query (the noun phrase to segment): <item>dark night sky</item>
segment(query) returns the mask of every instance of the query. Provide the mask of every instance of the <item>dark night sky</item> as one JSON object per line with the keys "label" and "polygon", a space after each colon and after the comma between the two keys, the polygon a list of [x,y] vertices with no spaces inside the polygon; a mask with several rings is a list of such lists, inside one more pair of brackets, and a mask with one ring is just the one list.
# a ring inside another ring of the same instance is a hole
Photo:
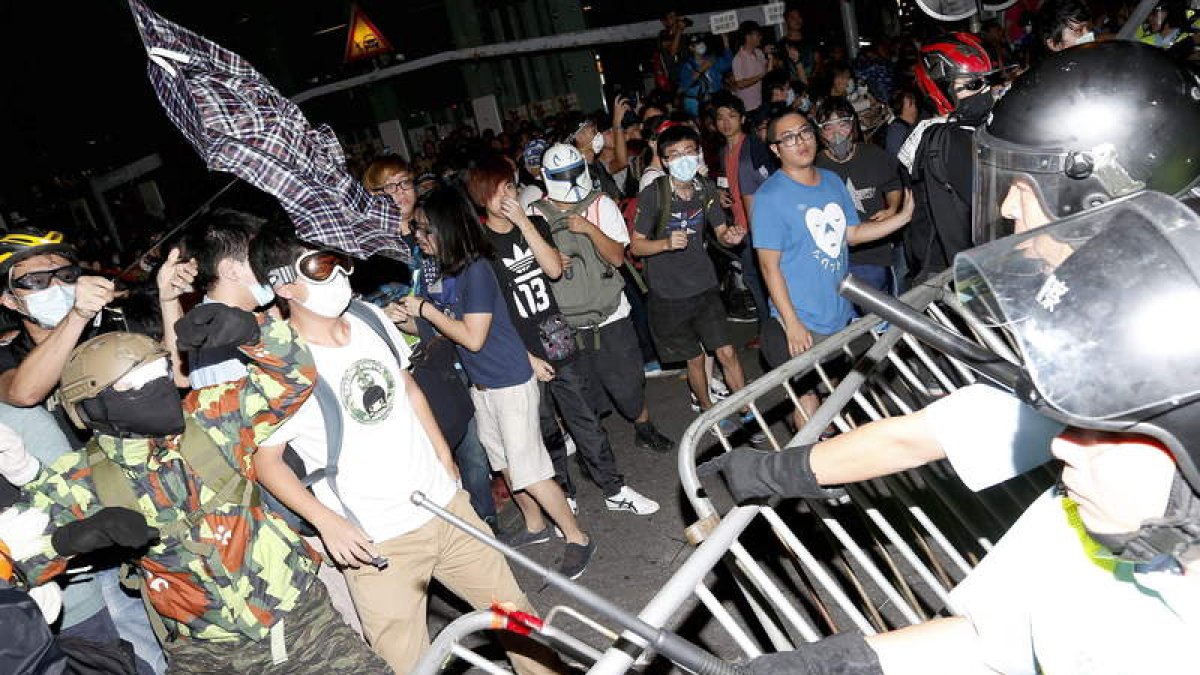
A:
{"label": "dark night sky", "polygon": [[[21,202],[13,193],[49,175],[71,175],[83,170],[107,170],[159,150],[172,158],[191,151],[164,115],[145,77],[146,60],[125,0],[72,0],[56,3],[21,0],[0,0],[0,201]],[[346,33],[344,28],[314,36],[317,31],[348,22],[349,0],[148,0],[148,4],[162,15],[243,55],[287,95],[313,86],[312,78],[339,79],[374,67],[370,63],[342,64]],[[360,5],[400,51],[410,59],[451,48],[442,0],[359,0]],[[593,26],[655,18],[668,0],[591,0]],[[690,12],[752,3],[730,0],[691,0],[684,5]],[[482,5],[503,4],[505,0],[483,0]]]}

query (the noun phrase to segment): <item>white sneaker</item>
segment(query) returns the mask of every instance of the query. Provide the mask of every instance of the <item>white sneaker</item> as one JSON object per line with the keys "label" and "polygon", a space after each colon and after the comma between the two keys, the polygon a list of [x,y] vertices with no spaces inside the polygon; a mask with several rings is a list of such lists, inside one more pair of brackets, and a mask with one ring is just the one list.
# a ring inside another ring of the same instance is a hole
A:
{"label": "white sneaker", "polygon": [[642,495],[627,485],[624,485],[620,491],[611,497],[607,497],[605,501],[607,508],[612,511],[628,511],[637,515],[649,515],[658,511],[660,507],[658,503]]}
{"label": "white sneaker", "polygon": [[576,498],[572,497],[565,497],[571,510],[574,515],[578,515],[578,507]]}

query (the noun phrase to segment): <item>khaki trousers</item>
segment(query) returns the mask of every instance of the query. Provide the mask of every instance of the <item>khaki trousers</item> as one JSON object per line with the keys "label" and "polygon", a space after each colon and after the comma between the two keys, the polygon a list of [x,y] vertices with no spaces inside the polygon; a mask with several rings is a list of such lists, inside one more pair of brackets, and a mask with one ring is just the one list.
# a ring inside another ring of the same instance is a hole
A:
{"label": "khaki trousers", "polygon": [[[416,530],[377,544],[381,554],[389,559],[389,565],[381,570],[368,566],[345,570],[346,579],[368,641],[397,673],[408,673],[429,644],[427,622],[428,583],[434,578],[476,609],[485,609],[496,601],[511,603],[524,612],[534,612],[502,555],[437,517]],[[532,640],[509,633],[501,633],[502,642],[517,673],[536,675],[561,672],[561,664],[553,652]],[[472,509],[466,491],[459,490],[445,508],[481,531],[489,530]]]}

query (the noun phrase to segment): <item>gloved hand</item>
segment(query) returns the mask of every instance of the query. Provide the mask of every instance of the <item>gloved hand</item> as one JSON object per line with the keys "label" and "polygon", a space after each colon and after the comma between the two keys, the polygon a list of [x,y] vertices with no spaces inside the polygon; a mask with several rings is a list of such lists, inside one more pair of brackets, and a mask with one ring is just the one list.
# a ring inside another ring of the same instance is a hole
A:
{"label": "gloved hand", "polygon": [[158,538],[158,529],[149,526],[143,514],[121,507],[108,507],[90,517],[64,525],[56,530],[51,537],[51,542],[54,548],[60,555],[71,556],[115,546],[130,548],[141,548]]}
{"label": "gloved hand", "polygon": [[739,670],[747,675],[884,675],[877,653],[866,642],[862,633],[851,631],[806,644],[792,651],[763,655],[739,666]]}
{"label": "gloved hand", "polygon": [[809,462],[812,445],[778,451],[763,451],[747,448],[737,448],[697,467],[697,476],[704,477],[720,473],[724,478],[735,501],[739,504],[751,499],[777,496],[787,498],[835,498],[844,494],[840,489],[828,490],[821,487],[813,473]]}
{"label": "gloved hand", "polygon": [[5,425],[0,424],[0,475],[7,479],[13,486],[20,487],[33,480],[38,473],[40,466],[38,460],[30,455],[25,448],[22,438],[16,431]]}
{"label": "gloved hand", "polygon": [[253,344],[259,341],[261,333],[258,323],[253,314],[237,308],[216,302],[199,305],[174,324],[179,351],[188,351]]}

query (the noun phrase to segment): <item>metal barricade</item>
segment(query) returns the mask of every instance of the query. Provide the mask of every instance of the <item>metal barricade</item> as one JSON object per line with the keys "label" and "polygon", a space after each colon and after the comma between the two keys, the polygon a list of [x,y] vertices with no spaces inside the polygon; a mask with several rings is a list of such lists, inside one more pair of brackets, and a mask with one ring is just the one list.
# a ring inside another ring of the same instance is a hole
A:
{"label": "metal barricade", "polygon": [[[678,463],[682,487],[698,519],[685,533],[697,548],[637,616],[648,625],[665,628],[682,622],[681,608],[698,600],[741,653],[727,658],[752,657],[767,651],[782,651],[851,627],[869,635],[925,621],[941,610],[954,611],[949,590],[964,577],[1026,505],[1050,482],[1037,473],[976,494],[962,487],[948,463],[941,462],[847,487],[847,497],[836,501],[808,500],[781,505],[731,506],[723,514],[701,485],[695,469],[715,440],[726,452],[733,448],[717,423],[748,408],[774,449],[814,442],[831,426],[842,433],[871,421],[915,411],[941,396],[977,380],[968,365],[932,349],[872,316],[861,320],[747,386],[696,418],[681,438]],[[908,292],[902,300],[940,324],[1012,361],[1015,353],[1004,334],[990,330],[960,309],[947,287],[948,272]],[[800,408],[794,380],[815,379],[827,394],[819,408],[787,443],[780,443],[769,422],[784,408]],[[654,655],[643,639],[625,631],[587,671],[595,675],[623,673]],[[721,574],[736,594],[720,598],[709,582]],[[780,547],[764,549],[763,527]],[[756,537],[742,537],[753,526]]]}

